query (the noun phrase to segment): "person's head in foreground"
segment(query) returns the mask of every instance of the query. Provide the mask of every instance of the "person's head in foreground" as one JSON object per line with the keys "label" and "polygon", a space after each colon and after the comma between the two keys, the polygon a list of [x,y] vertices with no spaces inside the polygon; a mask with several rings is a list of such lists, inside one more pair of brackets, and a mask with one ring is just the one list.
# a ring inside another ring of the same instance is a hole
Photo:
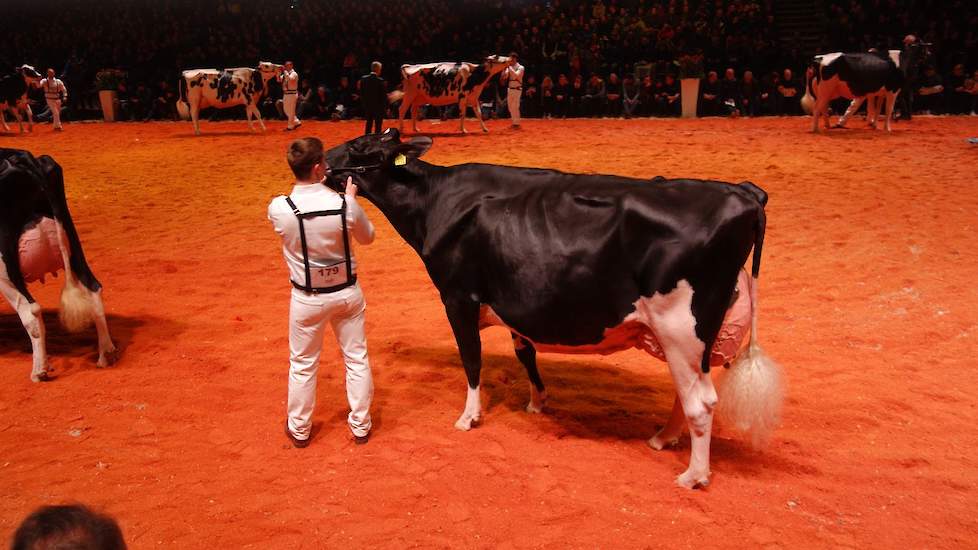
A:
{"label": "person's head in foreground", "polygon": [[287,161],[298,181],[309,183],[322,181],[326,174],[327,168],[324,155],[322,142],[318,138],[312,137],[297,139],[291,143],[287,152]]}
{"label": "person's head in foreground", "polygon": [[11,545],[11,550],[125,550],[126,546],[119,525],[110,517],[98,514],[81,504],[68,505],[44,506],[36,510],[24,520],[15,533]]}

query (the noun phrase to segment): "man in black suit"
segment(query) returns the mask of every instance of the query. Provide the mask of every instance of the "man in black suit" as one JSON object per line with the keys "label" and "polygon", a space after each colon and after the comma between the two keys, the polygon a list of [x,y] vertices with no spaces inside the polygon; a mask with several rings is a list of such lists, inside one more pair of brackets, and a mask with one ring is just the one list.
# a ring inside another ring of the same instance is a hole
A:
{"label": "man in black suit", "polygon": [[370,134],[374,126],[376,134],[382,131],[382,124],[387,105],[386,86],[385,81],[380,75],[382,66],[380,62],[374,61],[371,65],[371,73],[361,77],[359,84],[360,94],[364,116],[366,120],[365,134]]}

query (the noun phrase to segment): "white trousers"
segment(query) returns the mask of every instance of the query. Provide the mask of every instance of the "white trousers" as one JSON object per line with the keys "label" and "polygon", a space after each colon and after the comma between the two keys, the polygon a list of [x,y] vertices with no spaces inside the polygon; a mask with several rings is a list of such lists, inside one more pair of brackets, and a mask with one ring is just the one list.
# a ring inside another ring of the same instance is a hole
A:
{"label": "white trousers", "polygon": [[521,120],[520,115],[520,102],[522,91],[521,89],[513,89],[508,89],[507,102],[513,125],[520,125]]}
{"label": "white trousers", "polygon": [[366,436],[371,428],[369,409],[373,394],[373,383],[368,359],[364,326],[365,300],[358,284],[333,293],[316,295],[293,289],[290,310],[290,365],[287,412],[289,429],[298,440],[307,439],[311,432],[311,420],[316,401],[317,376],[326,323],[330,323],[345,360],[347,397],[350,409],[348,420],[351,431],[358,436]]}
{"label": "white trousers", "polygon": [[293,128],[299,125],[300,122],[296,115],[297,98],[298,98],[297,94],[285,94],[283,97],[283,108],[288,121],[288,128]]}
{"label": "white trousers", "polygon": [[53,128],[62,128],[60,116],[61,105],[62,103],[60,99],[46,99],[47,104],[52,113],[53,119]]}

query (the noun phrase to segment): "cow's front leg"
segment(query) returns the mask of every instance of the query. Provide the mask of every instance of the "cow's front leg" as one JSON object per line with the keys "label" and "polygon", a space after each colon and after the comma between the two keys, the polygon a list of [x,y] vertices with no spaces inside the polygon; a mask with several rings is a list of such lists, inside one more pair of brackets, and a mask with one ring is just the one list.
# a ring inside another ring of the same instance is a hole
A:
{"label": "cow's front leg", "polygon": [[4,113],[6,109],[6,105],[0,103],[0,123],[6,133],[12,130],[7,123],[5,117]]}
{"label": "cow's front leg", "polygon": [[531,342],[515,333],[511,333],[514,345],[516,355],[525,368],[530,380],[530,400],[525,410],[529,413],[541,413],[546,403],[548,396],[544,385],[536,364],[536,352],[534,347]]}
{"label": "cow's front leg", "polygon": [[28,130],[29,134],[33,132],[33,113],[31,108],[29,104],[25,104],[25,111],[27,116]]}
{"label": "cow's front leg", "polygon": [[683,430],[685,418],[681,402],[678,393],[674,400],[673,408],[669,419],[666,425],[659,430],[647,443],[655,450],[662,450],[677,445]]}
{"label": "cow's front leg", "polygon": [[893,112],[895,108],[896,101],[900,92],[900,89],[895,92],[887,92],[886,96],[887,100],[885,125],[885,129],[887,132],[891,132],[891,122],[893,118]]}
{"label": "cow's front leg", "polygon": [[191,116],[192,124],[194,128],[195,135],[199,136],[201,134],[200,130],[199,119],[199,105],[195,105],[189,104],[190,112]]}
{"label": "cow's front leg", "polygon": [[479,304],[468,299],[451,299],[445,301],[447,315],[454,334],[468,383],[465,409],[455,424],[456,429],[467,431],[479,424],[481,417],[480,382],[481,364],[481,342],[478,325],[479,311]]}
{"label": "cow's front leg", "polygon": [[479,103],[478,96],[476,96],[475,103],[472,107],[484,133],[488,133],[489,130],[484,121]]}
{"label": "cow's front leg", "polygon": [[459,102],[458,106],[460,114],[459,116],[460,120],[460,129],[461,133],[468,133],[465,129],[465,121],[467,114],[467,106],[466,102],[465,97],[462,97]]}
{"label": "cow's front leg", "polygon": [[40,305],[35,302],[29,301],[26,296],[16,289],[6,276],[6,271],[0,272],[0,292],[16,311],[31,341],[33,358],[33,364],[30,377],[33,382],[47,381],[51,379],[46,350],[45,339],[45,329]]}
{"label": "cow's front leg", "polygon": [[877,129],[877,124],[879,109],[879,103],[883,100],[874,96],[867,97],[867,122],[872,129]]}

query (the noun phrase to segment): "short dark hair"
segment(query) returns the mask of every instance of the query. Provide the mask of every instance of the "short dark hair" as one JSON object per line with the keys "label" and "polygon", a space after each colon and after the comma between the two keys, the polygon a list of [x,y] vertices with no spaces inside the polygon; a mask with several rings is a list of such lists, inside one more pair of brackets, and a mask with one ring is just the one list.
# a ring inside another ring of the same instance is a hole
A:
{"label": "short dark hair", "polygon": [[287,161],[295,176],[301,179],[309,176],[314,166],[323,161],[323,143],[318,138],[312,137],[308,137],[295,140],[291,143],[287,152]]}
{"label": "short dark hair", "polygon": [[80,550],[125,550],[126,546],[122,533],[117,523],[109,516],[98,514],[81,504],[44,506],[36,510],[23,521],[15,533],[11,545],[11,550],[32,550],[44,548],[68,548]]}

